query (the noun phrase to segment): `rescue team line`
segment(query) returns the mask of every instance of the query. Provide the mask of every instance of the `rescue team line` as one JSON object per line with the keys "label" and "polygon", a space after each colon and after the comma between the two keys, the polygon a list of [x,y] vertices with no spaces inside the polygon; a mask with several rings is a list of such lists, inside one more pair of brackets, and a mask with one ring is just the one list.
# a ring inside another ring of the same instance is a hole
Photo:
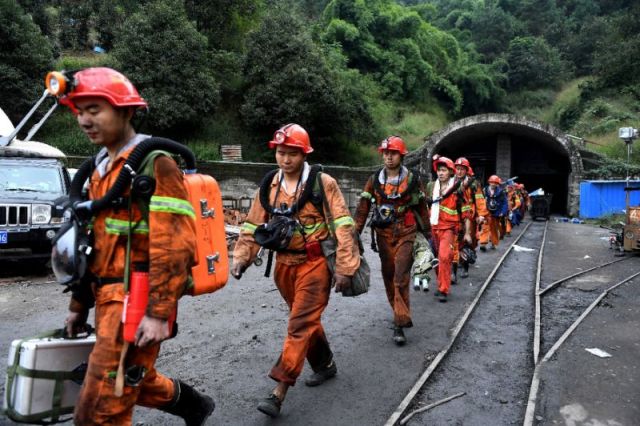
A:
{"label": "rescue team line", "polygon": [[[393,426],[397,424],[406,410],[432,374],[443,360],[449,353],[460,333],[466,324],[488,286],[491,285],[495,275],[511,252],[513,248],[517,243],[525,234],[533,222],[529,222],[518,236],[500,258],[478,292],[478,293],[458,322],[447,345],[443,348],[429,365],[386,422],[384,426]],[[545,230],[547,225],[545,223]]]}
{"label": "rescue team line", "polygon": [[[314,150],[307,130],[293,122],[278,129],[268,143],[279,167],[265,175],[240,233],[229,271],[220,189],[213,177],[197,174],[194,154],[179,142],[137,133],[137,120],[149,106],[126,76],[113,69],[103,67],[47,74],[46,90],[75,115],[79,127],[100,151],[81,165],[71,184],[70,204],[65,214],[69,220],[53,240],[52,267],[57,279],[72,294],[64,329],[69,337],[88,331],[88,312],[95,306],[96,337],[84,339],[85,349],[91,348],[84,380],[74,406],[62,407],[59,382],[51,398],[53,409],[45,413],[25,413],[57,421],[62,414],[73,413],[78,424],[130,424],[133,408],[137,403],[181,417],[187,425],[203,425],[216,408],[213,399],[181,381],[164,376],[154,369],[162,341],[175,337],[178,300],[184,295],[196,296],[218,290],[226,284],[230,272],[238,280],[264,249],[269,250],[265,277],[270,275],[275,255],[274,283],[289,308],[289,322],[282,350],[268,376],[278,383],[256,408],[272,418],[279,414],[287,393],[296,382],[307,358],[313,372],[304,384],[315,387],[336,376],[337,366],[321,321],[332,287],[344,296],[357,296],[369,291],[370,271],[359,236],[366,225],[372,228],[372,250],[379,253],[384,284],[394,323],[392,340],[399,346],[408,342],[404,331],[413,326],[410,305],[410,283],[414,277],[414,290],[429,291],[429,270],[436,269],[437,280],[436,296],[441,303],[447,303],[460,265],[462,278],[476,259],[476,247],[496,249],[501,239],[520,223],[528,204],[525,188],[511,179],[504,182],[496,175],[490,176],[486,188],[476,179],[468,159],[434,156],[432,166],[437,179],[424,186],[420,174],[402,164],[408,149],[400,136],[387,136],[378,147],[384,166],[368,179],[353,219],[335,178],[305,160]],[[187,167],[182,171],[173,157],[181,157]],[[414,252],[420,254],[414,265]]]}

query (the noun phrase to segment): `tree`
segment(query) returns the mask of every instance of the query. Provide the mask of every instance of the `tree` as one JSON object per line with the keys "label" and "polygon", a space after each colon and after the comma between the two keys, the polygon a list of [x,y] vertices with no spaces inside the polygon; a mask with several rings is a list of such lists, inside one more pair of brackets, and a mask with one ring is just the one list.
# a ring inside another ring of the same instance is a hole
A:
{"label": "tree", "polygon": [[236,51],[242,50],[246,33],[252,29],[258,24],[258,20],[264,6],[262,0],[214,0],[206,2],[194,0],[185,0],[185,5],[189,18],[194,21],[198,31],[207,36],[209,44],[212,48]]}
{"label": "tree", "polygon": [[215,106],[219,97],[219,84],[215,81],[211,68],[211,60],[206,37],[199,33],[188,19],[182,2],[177,0],[155,1],[145,5],[125,22],[121,31],[117,34],[113,55],[123,73],[129,77],[150,105],[149,121],[153,129],[162,130],[172,129],[176,134],[190,127],[200,125]]}
{"label": "tree", "polygon": [[44,90],[44,78],[47,72],[53,69],[53,62],[52,47],[47,38],[42,35],[39,28],[17,3],[13,0],[0,0],[0,85],[4,94],[0,98],[0,105],[15,124],[28,111],[30,107],[42,94]]}
{"label": "tree", "polygon": [[513,89],[530,89],[544,87],[553,87],[559,83],[564,73],[564,68],[558,52],[555,48],[549,46],[545,40],[539,37],[517,37],[510,42],[508,50],[506,54],[506,59],[509,68],[507,74],[509,87]]}
{"label": "tree", "polygon": [[594,65],[595,71],[599,78],[600,83],[604,86],[613,87],[629,86],[640,83],[640,78],[637,65],[640,52],[640,5],[636,5],[631,10],[619,13],[609,20],[606,33],[598,42],[595,53]]}
{"label": "tree", "polygon": [[459,45],[454,37],[434,27],[425,21],[418,12],[389,0],[366,1],[332,0],[325,10],[323,18],[324,25],[323,38],[327,43],[340,45],[349,60],[348,65],[371,77],[382,86],[389,98],[399,100],[407,100],[415,102],[427,99],[435,95],[449,103],[452,111],[458,112],[462,105],[462,95],[452,78],[461,64],[462,52]]}
{"label": "tree", "polygon": [[342,142],[377,138],[376,127],[372,119],[366,94],[369,90],[364,79],[356,72],[347,70],[342,55],[315,43],[302,20],[288,9],[276,8],[265,16],[260,27],[249,35],[244,73],[246,87],[241,112],[246,123],[259,133],[262,143],[279,127],[290,122],[296,122],[308,130],[312,138],[314,148],[318,154],[316,158],[337,158],[336,154],[344,150]]}

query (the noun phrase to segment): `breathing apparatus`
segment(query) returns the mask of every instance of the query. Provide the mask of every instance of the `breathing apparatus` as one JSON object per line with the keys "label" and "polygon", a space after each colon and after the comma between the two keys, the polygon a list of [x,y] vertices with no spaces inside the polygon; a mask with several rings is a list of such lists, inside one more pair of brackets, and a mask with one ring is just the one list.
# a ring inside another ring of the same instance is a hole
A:
{"label": "breathing apparatus", "polygon": [[185,146],[179,143],[165,138],[151,137],[139,143],[129,155],[114,184],[104,197],[96,200],[86,200],[82,193],[86,181],[90,178],[95,166],[95,156],[85,160],[79,168],[73,179],[71,184],[69,205],[65,213],[70,220],[60,229],[53,241],[52,258],[52,267],[57,280],[61,284],[69,286],[80,282],[87,272],[88,259],[92,252],[92,236],[88,226],[95,215],[104,209],[123,206],[126,200],[123,196],[127,188],[131,188],[131,197],[151,197],[155,188],[155,178],[136,174],[147,154],[155,150],[164,150],[182,157],[186,165],[185,174],[196,173],[196,163],[194,154]]}

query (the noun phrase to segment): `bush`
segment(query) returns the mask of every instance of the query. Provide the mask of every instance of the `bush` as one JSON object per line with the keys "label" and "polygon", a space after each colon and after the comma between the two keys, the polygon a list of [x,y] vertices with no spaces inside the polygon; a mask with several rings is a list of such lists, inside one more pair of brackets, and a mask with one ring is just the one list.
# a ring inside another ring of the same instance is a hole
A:
{"label": "bush", "polygon": [[42,94],[44,90],[44,79],[47,72],[53,69],[53,55],[52,47],[47,38],[43,36],[39,28],[14,0],[0,0],[0,87],[2,87],[2,96],[0,100],[0,106],[16,125],[28,111],[32,105]]}
{"label": "bush", "polygon": [[344,149],[344,142],[369,140],[377,134],[377,127],[372,118],[367,94],[376,88],[356,71],[346,69],[343,57],[336,51],[315,43],[303,21],[289,10],[276,8],[266,15],[260,28],[249,35],[244,73],[246,87],[241,112],[246,123],[257,132],[256,142],[262,146],[275,130],[286,123],[295,122],[303,126],[309,133],[315,150],[314,158],[335,158]]}
{"label": "bush", "polygon": [[149,125],[153,130],[166,131],[171,129],[173,135],[181,135],[184,130],[202,125],[217,103],[219,96],[219,84],[215,81],[211,68],[211,56],[207,49],[207,39],[199,33],[188,19],[182,2],[175,0],[165,0],[149,2],[137,13],[130,17],[117,37],[112,54],[120,69],[136,86],[150,106]]}

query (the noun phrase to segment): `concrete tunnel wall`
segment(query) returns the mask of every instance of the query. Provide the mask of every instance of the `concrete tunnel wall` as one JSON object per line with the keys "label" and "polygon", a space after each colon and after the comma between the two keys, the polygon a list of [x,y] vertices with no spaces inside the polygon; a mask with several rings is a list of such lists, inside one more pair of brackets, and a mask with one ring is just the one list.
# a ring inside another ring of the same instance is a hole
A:
{"label": "concrete tunnel wall", "polygon": [[584,169],[578,145],[563,132],[552,126],[520,116],[505,114],[483,114],[465,118],[452,123],[425,139],[425,145],[407,155],[406,164],[419,169],[423,176],[432,176],[431,159],[436,153],[454,159],[463,155],[469,159],[476,174],[485,183],[489,175],[496,174],[505,179],[514,176],[519,176],[518,182],[524,183],[529,192],[541,187],[548,193],[553,193],[552,211],[573,216],[578,216],[579,200],[579,184],[583,177]]}

